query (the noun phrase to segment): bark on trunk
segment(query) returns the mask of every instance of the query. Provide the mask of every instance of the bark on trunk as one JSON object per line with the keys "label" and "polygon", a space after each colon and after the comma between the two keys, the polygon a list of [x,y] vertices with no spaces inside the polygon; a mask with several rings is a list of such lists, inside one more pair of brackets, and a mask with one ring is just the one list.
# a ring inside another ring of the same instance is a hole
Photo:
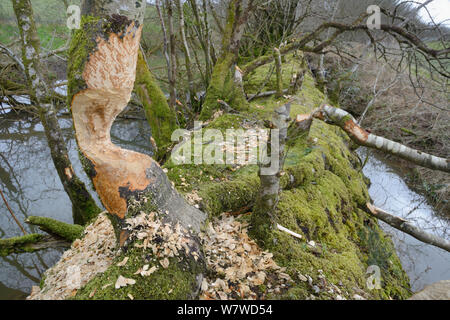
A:
{"label": "bark on trunk", "polygon": [[14,9],[18,24],[22,43],[22,59],[25,72],[29,84],[31,99],[38,107],[39,115],[44,128],[53,161],[63,186],[71,201],[73,206],[73,214],[75,223],[84,224],[96,216],[101,211],[87,190],[85,185],[76,175],[71,164],[68,154],[67,148],[61,131],[53,104],[47,102],[50,95],[44,79],[44,75],[43,68],[40,61],[40,43],[35,26],[32,8],[30,0],[12,0]]}
{"label": "bark on trunk", "polygon": [[173,0],[166,0],[166,4],[168,27],[169,38],[170,66],[169,71],[170,75],[169,79],[170,93],[170,105],[175,111],[177,97],[176,84],[177,69],[176,48],[176,41],[174,32],[173,19]]}
{"label": "bark on trunk", "polygon": [[277,85],[277,91],[276,96],[279,98],[283,96],[283,88],[282,69],[282,61],[280,51],[278,48],[274,48],[274,56],[276,69]]}
{"label": "bark on trunk", "polygon": [[187,102],[188,106],[192,109],[192,105],[195,98],[194,78],[193,77],[191,57],[190,51],[186,36],[185,23],[184,14],[184,10],[180,0],[177,0],[176,4],[178,9],[180,24],[180,29],[181,37],[185,59],[186,71],[187,75],[188,87],[189,92]]}
{"label": "bark on trunk", "polygon": [[367,206],[369,213],[393,227],[412,236],[420,241],[440,248],[450,253],[450,241],[424,231],[415,226],[410,222],[399,217],[393,215],[387,212],[368,203]]}
{"label": "bark on trunk", "polygon": [[[283,170],[286,154],[286,147],[299,139],[307,140],[313,119],[312,116],[298,117],[295,121],[291,121],[290,116],[291,104],[289,103],[275,111],[272,121],[269,126],[271,129],[267,150],[267,156],[271,157],[268,163],[261,163],[259,171],[260,185],[259,195],[256,202],[252,217],[252,234],[258,239],[263,242],[267,241],[270,237],[271,230],[275,227],[286,232],[286,228],[282,227],[277,223],[276,210],[278,204],[281,187],[291,188],[297,183],[289,171],[289,183],[285,180],[281,179],[283,175]],[[287,232],[293,234],[290,230]]]}

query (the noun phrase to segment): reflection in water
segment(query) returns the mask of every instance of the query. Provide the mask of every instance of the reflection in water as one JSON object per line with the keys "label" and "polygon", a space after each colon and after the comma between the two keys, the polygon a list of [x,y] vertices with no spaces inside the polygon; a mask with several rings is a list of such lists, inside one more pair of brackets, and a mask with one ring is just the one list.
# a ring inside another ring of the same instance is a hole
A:
{"label": "reflection in water", "polygon": [[[42,127],[39,122],[24,121],[8,119],[0,119],[0,187],[3,191],[8,202],[19,221],[23,222],[30,215],[45,216],[69,223],[73,223],[71,204],[67,195],[64,191],[53,164]],[[38,253],[30,254],[11,255],[7,257],[0,257],[0,299],[24,298],[24,293],[29,293],[32,286],[38,284],[44,271],[54,264],[64,252],[60,249],[42,251]],[[122,121],[115,122],[112,131],[112,141],[122,147],[146,153],[151,155],[150,129],[145,121]],[[69,118],[63,118],[60,122],[69,151],[69,155],[75,171],[92,192],[91,183],[81,168],[76,144],[73,134],[72,123]],[[9,214],[5,205],[1,202],[0,209],[0,237],[5,238],[23,235]],[[28,232],[38,232],[37,228],[23,224]],[[93,193],[94,198],[99,202],[97,196]]]}
{"label": "reflection in water", "polygon": [[[394,169],[372,155],[365,167],[363,172],[372,182],[369,192],[376,206],[394,214],[409,220],[422,229],[446,239],[449,239],[449,221],[441,218],[435,214],[432,207],[428,205],[424,197],[410,190],[401,177]],[[413,291],[419,291],[429,284],[450,279],[450,253],[436,247],[423,243],[408,235],[391,227],[381,221],[380,224],[387,233],[391,235],[404,268],[410,278]],[[360,151],[364,158],[367,151]]]}

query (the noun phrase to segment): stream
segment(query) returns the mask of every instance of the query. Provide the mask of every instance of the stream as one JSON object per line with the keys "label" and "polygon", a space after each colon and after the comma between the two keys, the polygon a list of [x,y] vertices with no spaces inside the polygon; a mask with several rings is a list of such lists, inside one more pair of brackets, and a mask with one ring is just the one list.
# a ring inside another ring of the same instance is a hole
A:
{"label": "stream", "polygon": [[[0,118],[0,185],[13,211],[21,222],[29,215],[47,216],[65,222],[72,223],[71,203],[64,191],[52,162],[43,129],[40,123],[35,121]],[[370,194],[377,206],[415,221],[420,226],[443,237],[448,237],[448,222],[436,217],[431,206],[427,205],[423,197],[410,190],[403,181],[400,175],[386,163],[370,154],[370,159],[363,171],[372,181]],[[383,228],[393,239],[404,267],[411,279],[411,283],[414,291],[420,290],[426,285],[445,279],[450,279],[450,254],[440,249],[422,243],[383,224]],[[0,258],[0,299],[25,299],[33,285],[38,285],[43,272],[54,264],[62,254],[62,250],[46,250],[38,253],[14,255]],[[119,120],[112,126],[112,141],[122,147],[145,153],[151,154],[150,139],[150,129],[146,121],[132,120]],[[69,154],[76,173],[92,190],[89,179],[81,168],[73,132],[71,119],[62,117],[60,122],[69,150]],[[0,238],[20,236],[21,232],[11,217],[3,202],[0,206]],[[25,225],[27,232],[37,232],[35,228]]]}
{"label": "stream", "polygon": [[[438,235],[443,238],[448,239],[450,230],[450,221],[439,217],[428,203],[424,196],[420,195],[409,188],[402,178],[404,174],[395,162],[389,162],[375,153],[363,149],[358,152],[363,160],[368,153],[369,159],[363,170],[364,174],[370,179],[372,183],[369,189],[369,193],[376,206],[396,215],[413,222],[413,224],[430,233]],[[387,234],[391,236],[404,269],[410,277],[411,286],[413,291],[420,291],[427,285],[443,280],[450,280],[450,254],[444,250],[421,242],[411,236],[391,227],[380,220],[380,225]]]}

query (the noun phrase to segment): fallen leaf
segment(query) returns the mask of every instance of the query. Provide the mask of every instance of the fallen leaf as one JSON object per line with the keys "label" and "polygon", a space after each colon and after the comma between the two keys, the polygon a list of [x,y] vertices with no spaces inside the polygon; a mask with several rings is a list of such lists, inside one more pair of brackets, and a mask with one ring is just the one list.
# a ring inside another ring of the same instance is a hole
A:
{"label": "fallen leaf", "polygon": [[90,293],[89,298],[92,298],[95,294],[97,290],[97,288],[96,288]]}

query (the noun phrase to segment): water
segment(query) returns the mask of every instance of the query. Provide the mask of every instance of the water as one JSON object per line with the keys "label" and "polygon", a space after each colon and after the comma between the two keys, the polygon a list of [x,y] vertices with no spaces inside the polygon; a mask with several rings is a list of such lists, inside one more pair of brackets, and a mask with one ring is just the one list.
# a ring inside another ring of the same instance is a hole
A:
{"label": "water", "polygon": [[[0,185],[12,209],[20,221],[24,221],[29,214],[49,217],[72,224],[71,204],[60,182],[50,156],[42,126],[37,122],[0,119]],[[421,196],[409,190],[399,175],[390,166],[372,156],[364,170],[365,174],[373,181],[370,193],[377,206],[393,213],[405,216],[411,211],[409,218],[428,231],[435,232],[441,236],[448,237],[448,223],[434,216],[433,210]],[[450,279],[450,254],[440,249],[419,242],[413,238],[383,224],[383,228],[392,236],[403,264],[411,279],[414,290],[420,290],[425,285],[444,279]],[[59,259],[63,250],[48,250],[41,253],[13,255],[0,259],[0,299],[23,299],[30,291],[32,285],[38,285],[42,273]],[[112,129],[112,138],[115,143],[123,147],[151,155],[150,129],[145,121],[131,120],[120,120],[115,123]],[[80,165],[70,118],[61,118],[60,122],[69,150],[69,154],[76,173],[90,188],[90,182]],[[3,203],[0,204],[0,237],[4,238],[22,235],[20,229],[14,222]],[[38,231],[25,224],[27,231]]]}
{"label": "water", "polygon": [[[363,171],[366,176],[371,180],[372,184],[369,190],[370,195],[376,206],[386,211],[411,221],[417,226],[426,231],[447,239],[449,238],[449,221],[437,216],[424,197],[409,189],[401,177],[402,173],[396,170],[394,166],[389,165],[370,152],[370,158]],[[429,284],[450,279],[450,253],[436,247],[423,243],[408,235],[391,227],[383,222],[379,222],[387,234],[391,236],[403,266],[410,278],[413,291],[419,291]],[[363,158],[367,151],[360,151]]]}

